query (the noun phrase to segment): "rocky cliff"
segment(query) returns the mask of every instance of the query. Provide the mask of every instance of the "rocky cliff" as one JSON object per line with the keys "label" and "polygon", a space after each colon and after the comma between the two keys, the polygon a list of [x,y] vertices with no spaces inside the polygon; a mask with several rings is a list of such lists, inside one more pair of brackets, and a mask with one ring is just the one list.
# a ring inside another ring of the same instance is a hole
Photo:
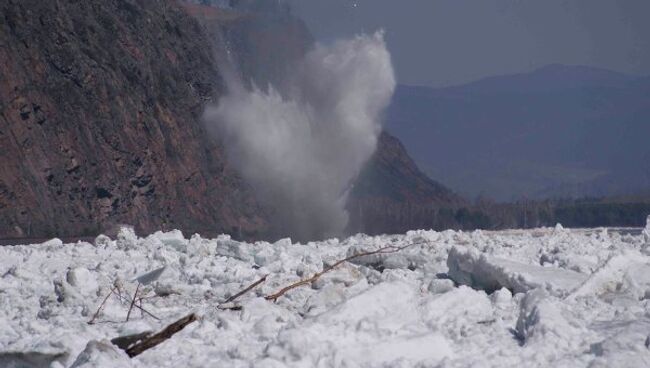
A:
{"label": "rocky cliff", "polygon": [[70,1],[8,0],[0,3],[3,19],[0,25],[0,89],[0,237],[94,234],[118,223],[131,223],[140,231],[175,228],[211,234],[224,231],[250,233],[264,229],[265,223],[254,198],[236,174],[230,169],[218,144],[209,140],[200,122],[204,102],[218,98],[224,88],[218,69],[200,25],[171,1],[134,0]]}
{"label": "rocky cliff", "polygon": [[[0,238],[95,235],[121,223],[133,224],[140,233],[173,228],[210,235],[225,232],[244,237],[260,237],[269,232],[267,219],[272,210],[261,208],[251,191],[229,165],[219,142],[211,140],[200,120],[204,105],[217,101],[225,89],[221,66],[231,63],[244,78],[262,86],[268,83],[279,84],[284,73],[291,72],[291,62],[304,54],[314,41],[302,22],[281,11],[270,14],[175,3],[168,0],[41,1],[37,0],[7,0],[1,3],[0,44],[0,171]],[[349,231],[392,232],[433,225],[428,216],[443,207],[455,208],[463,200],[421,173],[396,138],[384,133],[377,152],[358,181],[350,201],[352,220]]]}

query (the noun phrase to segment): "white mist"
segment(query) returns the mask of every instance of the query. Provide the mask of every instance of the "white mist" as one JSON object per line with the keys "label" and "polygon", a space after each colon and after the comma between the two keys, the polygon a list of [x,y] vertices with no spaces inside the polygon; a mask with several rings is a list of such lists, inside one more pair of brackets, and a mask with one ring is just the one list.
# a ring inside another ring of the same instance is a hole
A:
{"label": "white mist", "polygon": [[303,58],[288,82],[289,90],[284,97],[271,87],[266,92],[255,87],[247,91],[240,82],[229,80],[229,94],[221,98],[218,105],[206,108],[205,119],[218,132],[226,147],[230,160],[254,189],[259,199],[271,207],[275,212],[273,225],[279,235],[289,235],[299,239],[312,239],[341,235],[349,220],[345,205],[351,186],[362,167],[374,152],[381,127],[381,113],[389,103],[396,84],[391,59],[381,31],[371,35],[365,35],[327,45],[318,45]]}

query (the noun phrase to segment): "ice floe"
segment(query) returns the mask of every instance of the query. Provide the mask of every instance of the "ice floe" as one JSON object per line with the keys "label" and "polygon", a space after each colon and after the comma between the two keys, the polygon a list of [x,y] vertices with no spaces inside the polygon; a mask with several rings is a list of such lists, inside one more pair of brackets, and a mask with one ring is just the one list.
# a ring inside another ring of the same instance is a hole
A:
{"label": "ice floe", "polygon": [[[275,242],[241,243],[224,234],[212,240],[195,235],[188,238],[179,231],[159,232],[141,238],[129,227],[122,228],[114,239],[101,235],[94,241],[65,244],[56,238],[41,244],[0,247],[0,366],[5,367],[208,367],[519,367],[650,367],[650,258],[647,253],[650,227],[636,232],[611,229],[569,230],[559,226],[552,228],[492,232],[412,231],[402,235],[362,236],[301,244],[285,239]],[[156,331],[192,311],[201,317],[169,340],[131,359],[109,341],[115,337]],[[274,301],[264,298],[288,285],[307,278],[346,257],[391,246],[398,247],[413,244],[401,251],[355,258],[303,286],[291,290]],[[222,303],[266,275],[267,279],[234,301]],[[131,307],[131,299],[137,287],[142,301]]]}

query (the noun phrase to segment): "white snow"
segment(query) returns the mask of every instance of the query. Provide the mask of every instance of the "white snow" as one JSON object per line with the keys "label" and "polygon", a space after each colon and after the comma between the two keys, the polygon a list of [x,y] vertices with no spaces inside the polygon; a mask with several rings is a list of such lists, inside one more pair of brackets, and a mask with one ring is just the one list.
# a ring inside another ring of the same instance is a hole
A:
{"label": "white snow", "polygon": [[91,295],[97,292],[98,284],[94,274],[85,268],[81,267],[74,267],[76,268],[69,269],[66,275],[66,281],[73,287],[78,290],[81,294],[86,295]]}
{"label": "white snow", "polygon": [[93,341],[95,340],[89,342],[84,350],[79,355],[70,367],[71,368],[108,368],[119,367],[124,368],[133,367],[127,355],[118,348],[110,343],[110,341]]}
{"label": "white snow", "polygon": [[[158,232],[141,239],[129,228],[123,228],[115,240],[102,235],[92,243],[63,244],[58,238],[41,244],[0,247],[0,367],[43,367],[511,367],[650,367],[650,257],[646,252],[650,227],[636,235],[611,229],[573,230],[557,228],[495,232],[413,231],[403,235],[377,236],[357,235],[347,239],[297,244],[286,238],[275,243],[242,243],[223,235],[213,240],[194,235],[187,239],[180,231]],[[109,342],[112,338],[147,331],[156,331],[192,311],[201,317],[164,343],[132,359]],[[399,246],[416,243],[400,252],[357,258],[324,275],[313,284],[291,290],[274,302],[263,298],[346,257],[390,245]],[[267,274],[267,281],[229,305],[237,310],[218,308],[221,302]],[[142,307],[160,320],[136,308],[124,322],[139,278]],[[88,324],[110,291],[114,290],[92,324]]]}
{"label": "white snow", "polygon": [[488,256],[471,249],[460,250],[455,247],[450,250],[447,262],[449,276],[459,284],[463,284],[490,291],[506,288],[516,293],[526,292],[538,288],[546,289],[555,294],[566,294],[586,280],[587,275],[557,267],[545,267],[517,262],[502,258]]}

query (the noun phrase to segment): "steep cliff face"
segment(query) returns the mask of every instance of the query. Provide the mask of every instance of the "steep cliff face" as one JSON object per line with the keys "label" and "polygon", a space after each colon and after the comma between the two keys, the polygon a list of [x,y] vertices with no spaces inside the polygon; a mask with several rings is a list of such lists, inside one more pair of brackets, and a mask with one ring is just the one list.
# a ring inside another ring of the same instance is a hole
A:
{"label": "steep cliff face", "polygon": [[264,89],[271,85],[281,92],[289,88],[285,83],[289,80],[287,76],[295,70],[294,65],[312,46],[315,41],[303,21],[275,7],[271,2],[257,4],[244,2],[238,7],[219,7],[182,2],[181,6],[201,23],[205,33],[212,42],[212,46],[218,50],[217,55],[220,65],[227,64],[232,67],[234,72],[247,84],[253,84]]}
{"label": "steep cliff face", "polygon": [[67,1],[9,0],[1,2],[0,43],[0,228],[0,237],[94,234],[118,223],[130,223],[145,232],[173,227],[210,234],[224,231],[250,233],[264,230],[265,224],[258,206],[242,181],[228,166],[219,144],[208,139],[200,122],[204,102],[218,98],[224,88],[212,53],[198,23],[170,1],[137,0]]}
{"label": "steep cliff face", "polygon": [[[193,5],[179,5],[169,0],[126,0],[72,1],[8,0],[0,3],[2,18],[0,25],[0,71],[0,238],[94,235],[121,223],[133,224],[140,233],[173,228],[210,235],[227,232],[237,236],[262,237],[270,233],[267,219],[273,210],[260,207],[251,191],[229,165],[219,141],[210,139],[200,119],[205,104],[217,101],[226,88],[219,67],[230,63],[243,78],[263,87],[269,82],[281,88],[292,63],[306,53],[313,41],[303,22],[285,13],[253,13]],[[383,134],[377,152],[362,174],[350,199],[351,231],[394,232],[417,227],[430,227],[427,215],[441,207],[454,207],[463,200],[422,174],[396,138]]]}

